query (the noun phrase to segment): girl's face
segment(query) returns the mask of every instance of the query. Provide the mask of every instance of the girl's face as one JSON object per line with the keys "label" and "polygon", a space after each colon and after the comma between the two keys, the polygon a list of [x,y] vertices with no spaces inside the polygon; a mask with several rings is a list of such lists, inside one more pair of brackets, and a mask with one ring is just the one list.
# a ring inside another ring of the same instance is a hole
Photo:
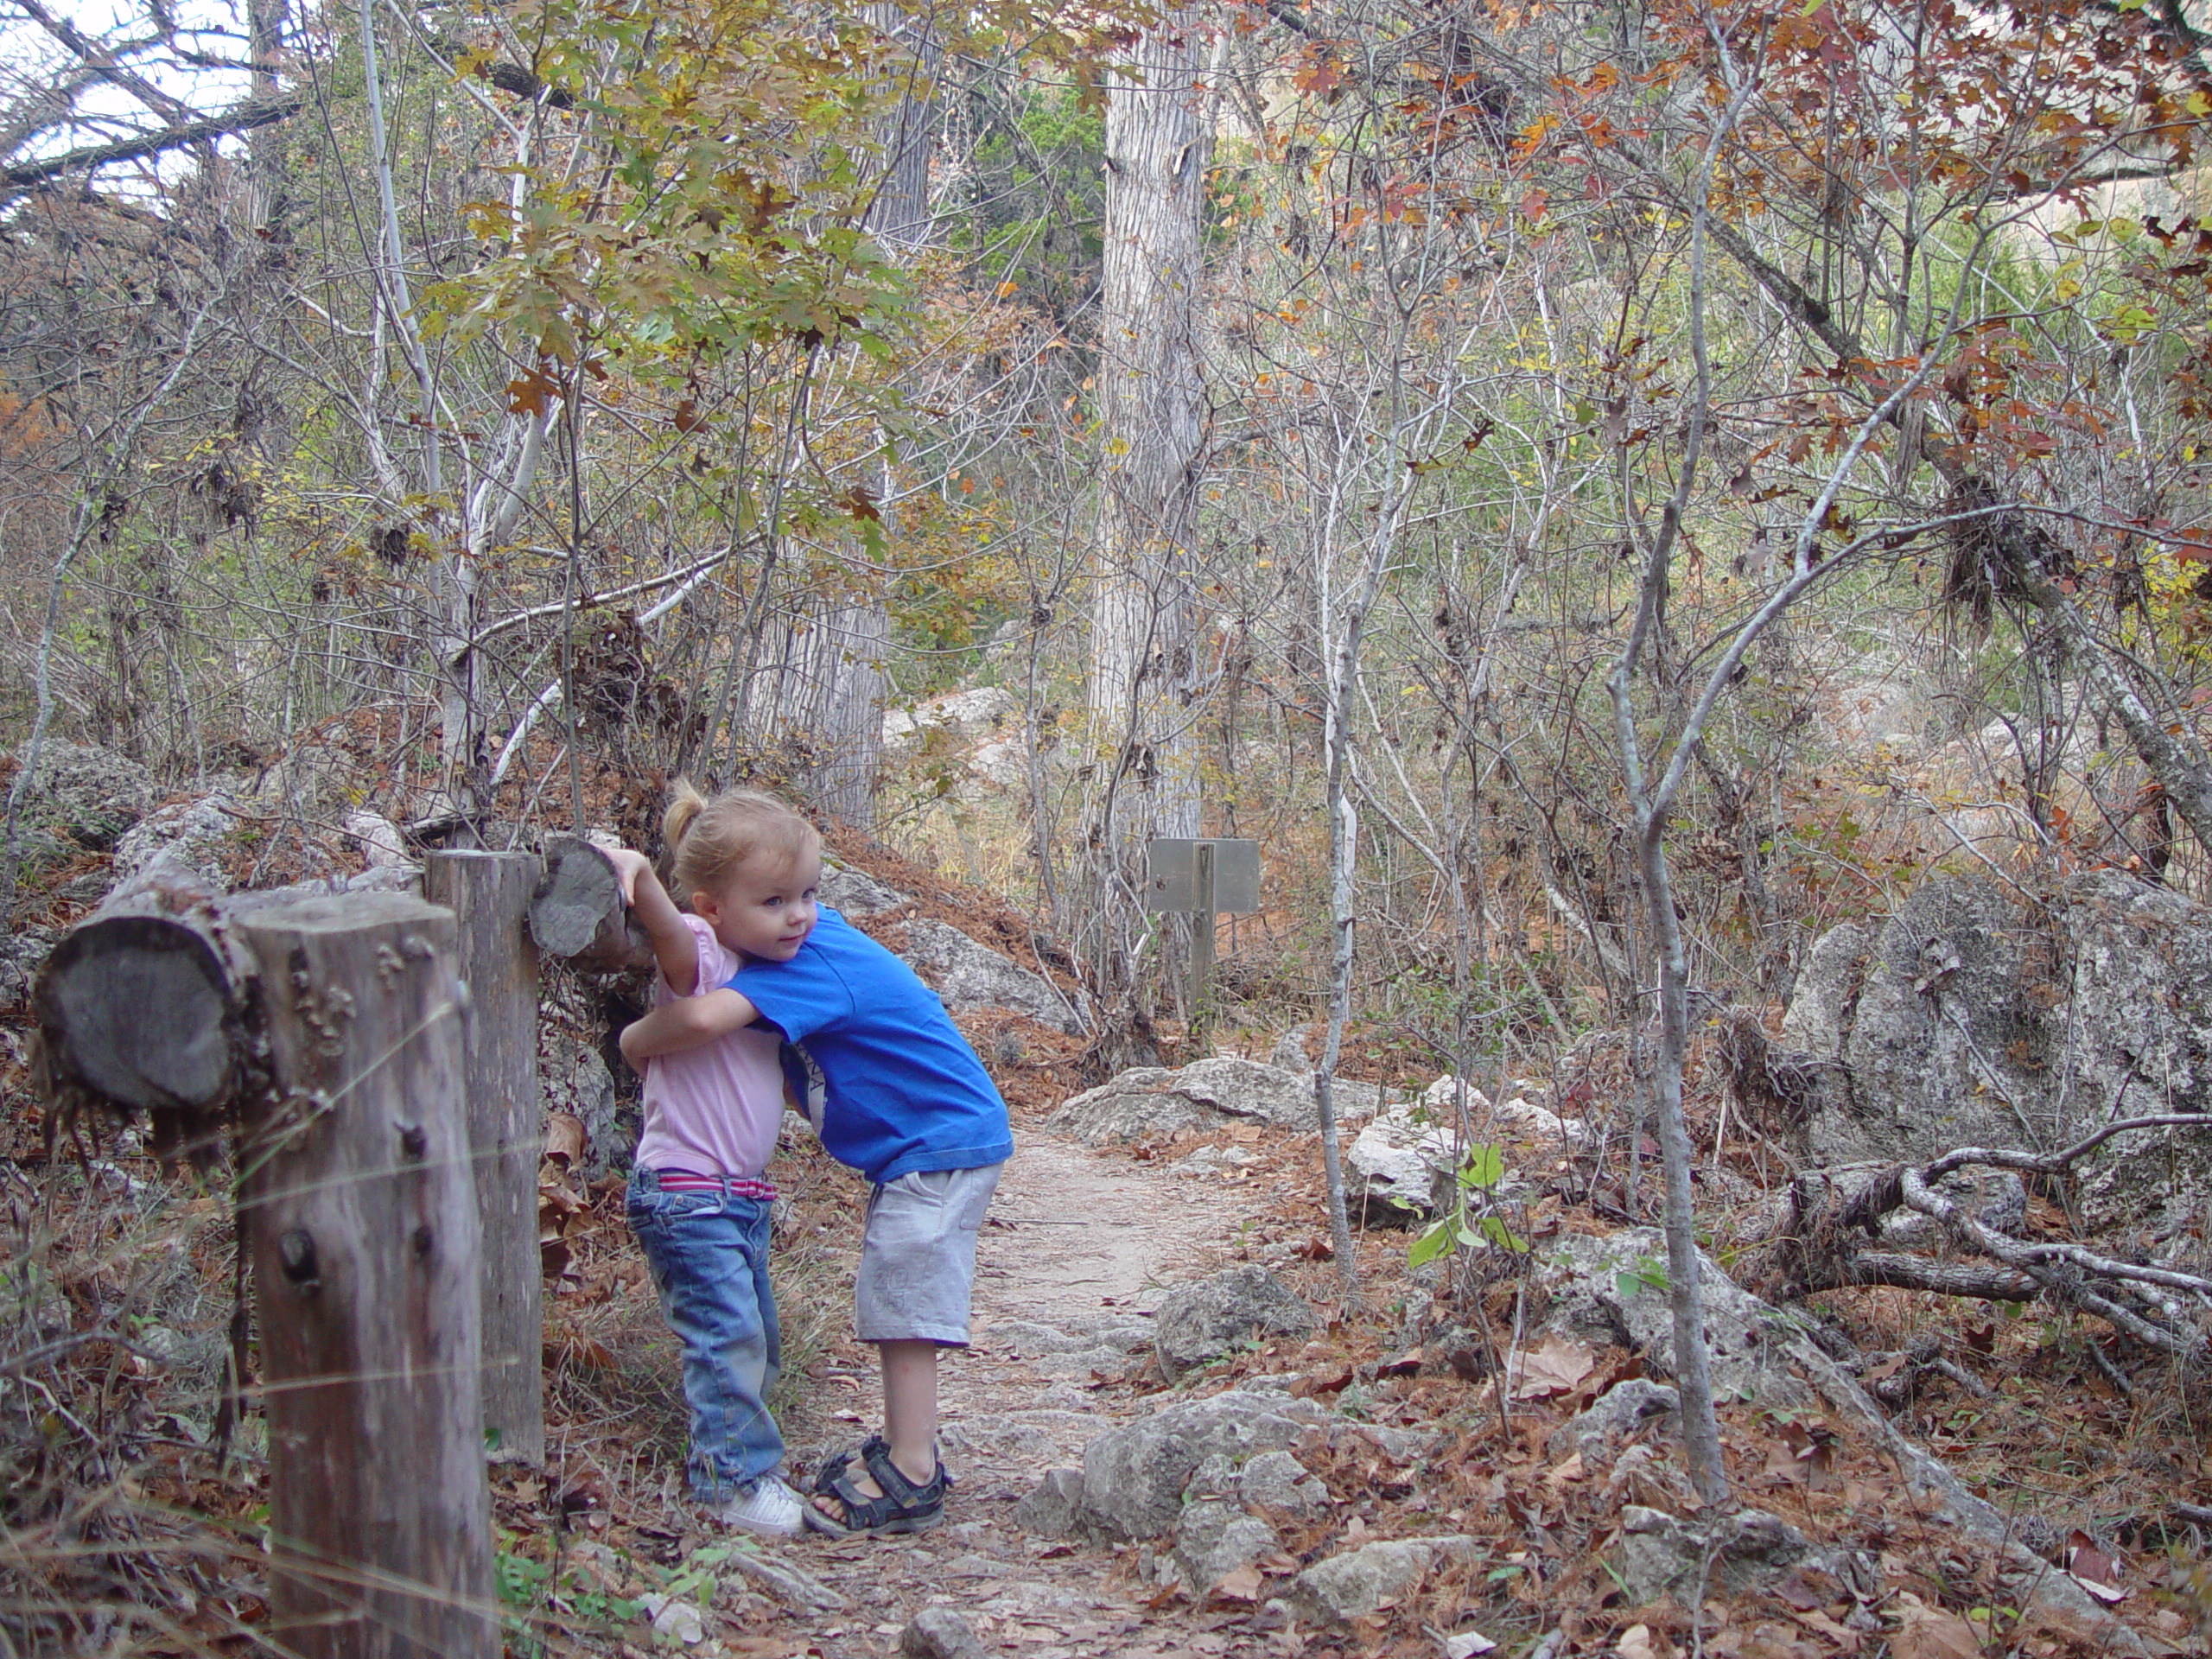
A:
{"label": "girl's face", "polygon": [[817,852],[798,855],[756,855],[736,866],[713,888],[695,892],[691,907],[711,926],[719,940],[732,951],[766,962],[788,962],[797,954],[815,925],[821,861]]}

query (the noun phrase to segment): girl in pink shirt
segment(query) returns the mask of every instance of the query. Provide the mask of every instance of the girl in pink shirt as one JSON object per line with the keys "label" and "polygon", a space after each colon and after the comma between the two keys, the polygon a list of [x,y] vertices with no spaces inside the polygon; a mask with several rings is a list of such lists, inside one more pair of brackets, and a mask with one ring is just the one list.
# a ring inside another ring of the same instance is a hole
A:
{"label": "girl in pink shirt", "polygon": [[[779,1370],[779,1336],[767,1268],[773,1187],[762,1173],[774,1147],[785,1102],[777,1038],[747,1027],[700,1047],[650,1059],[645,1070],[643,1128],[627,1196],[627,1215],[654,1278],[664,1313],[683,1345],[683,1382],[690,1419],[686,1482],[694,1497],[724,1523],[768,1535],[793,1535],[804,1525],[802,1502],[778,1476],[784,1442],[764,1401]],[[709,801],[680,781],[663,824],[677,889],[689,894],[690,912],[679,910],[644,855],[626,849],[611,853],[627,899],[652,941],[658,966],[655,1006],[716,990],[729,981],[756,943],[758,901],[743,874],[791,861],[792,814],[772,798],[745,791],[727,791]]]}

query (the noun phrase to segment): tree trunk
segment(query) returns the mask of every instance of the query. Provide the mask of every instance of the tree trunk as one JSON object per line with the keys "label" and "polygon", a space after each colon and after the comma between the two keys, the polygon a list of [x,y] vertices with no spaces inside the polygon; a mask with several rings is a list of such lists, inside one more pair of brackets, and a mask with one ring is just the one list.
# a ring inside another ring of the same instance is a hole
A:
{"label": "tree trunk", "polygon": [[912,16],[895,5],[875,4],[865,10],[869,23],[901,48],[890,70],[903,88],[893,109],[878,125],[886,175],[867,215],[868,229],[893,251],[934,247],[938,239],[931,210],[931,179],[938,138],[934,82],[941,66],[942,50],[926,20]]}
{"label": "tree trunk", "polygon": [[463,1042],[467,1141],[482,1239],[482,1392],[487,1448],[500,1459],[541,1465],[544,1455],[537,1172],[543,1140],[543,1106],[537,1067],[538,953],[524,924],[542,861],[528,854],[456,850],[430,853],[424,860],[425,897],[454,911],[458,924],[454,970],[468,991]]}
{"label": "tree trunk", "polygon": [[478,1224],[462,1099],[460,995],[452,969],[455,921],[448,912],[397,894],[356,894],[263,909],[241,925],[260,963],[274,1087],[254,1100],[244,1150],[242,1210],[254,1265],[270,1450],[272,1630],[304,1659],[493,1659],[500,1643],[492,1609],[490,1513],[480,1428]]}
{"label": "tree trunk", "polygon": [[1100,915],[1090,951],[1108,995],[1128,1006],[1129,975],[1141,917],[1136,900],[1143,842],[1154,836],[1193,836],[1201,831],[1192,702],[1197,692],[1196,601],[1191,550],[1206,408],[1198,341],[1202,303],[1204,192],[1212,141],[1211,97],[1198,86],[1199,51],[1189,11],[1166,19],[1147,34],[1109,89],[1105,123],[1106,223],[1097,385],[1105,451],[1098,510],[1088,702],[1095,743],[1106,772],[1092,836]]}
{"label": "tree trunk", "polygon": [[880,599],[846,597],[811,600],[791,630],[772,704],[773,730],[795,750],[794,779],[812,800],[843,822],[864,830],[873,826],[874,800],[881,770],[883,709],[887,684],[882,665],[889,647],[889,613]]}

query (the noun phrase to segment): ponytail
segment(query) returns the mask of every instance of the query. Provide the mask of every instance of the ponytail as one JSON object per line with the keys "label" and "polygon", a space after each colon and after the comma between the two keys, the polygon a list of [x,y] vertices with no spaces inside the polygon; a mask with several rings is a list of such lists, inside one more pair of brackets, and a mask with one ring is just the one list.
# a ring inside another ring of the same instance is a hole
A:
{"label": "ponytail", "polygon": [[688,778],[678,778],[672,786],[670,802],[664,814],[662,824],[664,843],[671,860],[678,856],[685,836],[709,803]]}

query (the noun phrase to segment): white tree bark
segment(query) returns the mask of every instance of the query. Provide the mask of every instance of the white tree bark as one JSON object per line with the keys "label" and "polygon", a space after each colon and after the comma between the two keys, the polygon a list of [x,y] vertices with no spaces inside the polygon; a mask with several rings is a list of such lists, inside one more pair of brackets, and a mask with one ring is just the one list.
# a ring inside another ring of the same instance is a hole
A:
{"label": "white tree bark", "polygon": [[889,614],[881,600],[872,597],[815,600],[791,625],[766,712],[770,730],[792,746],[798,762],[794,771],[801,788],[820,805],[844,822],[863,829],[872,824],[881,757],[881,730],[886,684],[883,665],[889,645]]}
{"label": "white tree bark", "polygon": [[867,217],[868,229],[893,251],[919,250],[937,245],[940,240],[931,209],[931,179],[938,138],[934,82],[941,65],[942,50],[926,20],[910,16],[896,5],[875,4],[866,9],[869,23],[900,48],[891,68],[902,87],[901,96],[879,128],[885,175]]}
{"label": "white tree bark", "polygon": [[1198,687],[1192,542],[1206,415],[1200,350],[1204,194],[1213,138],[1211,96],[1199,86],[1199,43],[1188,10],[1168,16],[1146,35],[1109,84],[1105,124],[1106,219],[1097,395],[1104,439],[1094,568],[1088,706],[1102,781],[1090,843],[1098,852],[1093,887],[1102,912],[1089,952],[1110,989],[1128,981],[1141,843],[1152,836],[1194,836],[1201,824],[1195,746],[1189,737]]}

